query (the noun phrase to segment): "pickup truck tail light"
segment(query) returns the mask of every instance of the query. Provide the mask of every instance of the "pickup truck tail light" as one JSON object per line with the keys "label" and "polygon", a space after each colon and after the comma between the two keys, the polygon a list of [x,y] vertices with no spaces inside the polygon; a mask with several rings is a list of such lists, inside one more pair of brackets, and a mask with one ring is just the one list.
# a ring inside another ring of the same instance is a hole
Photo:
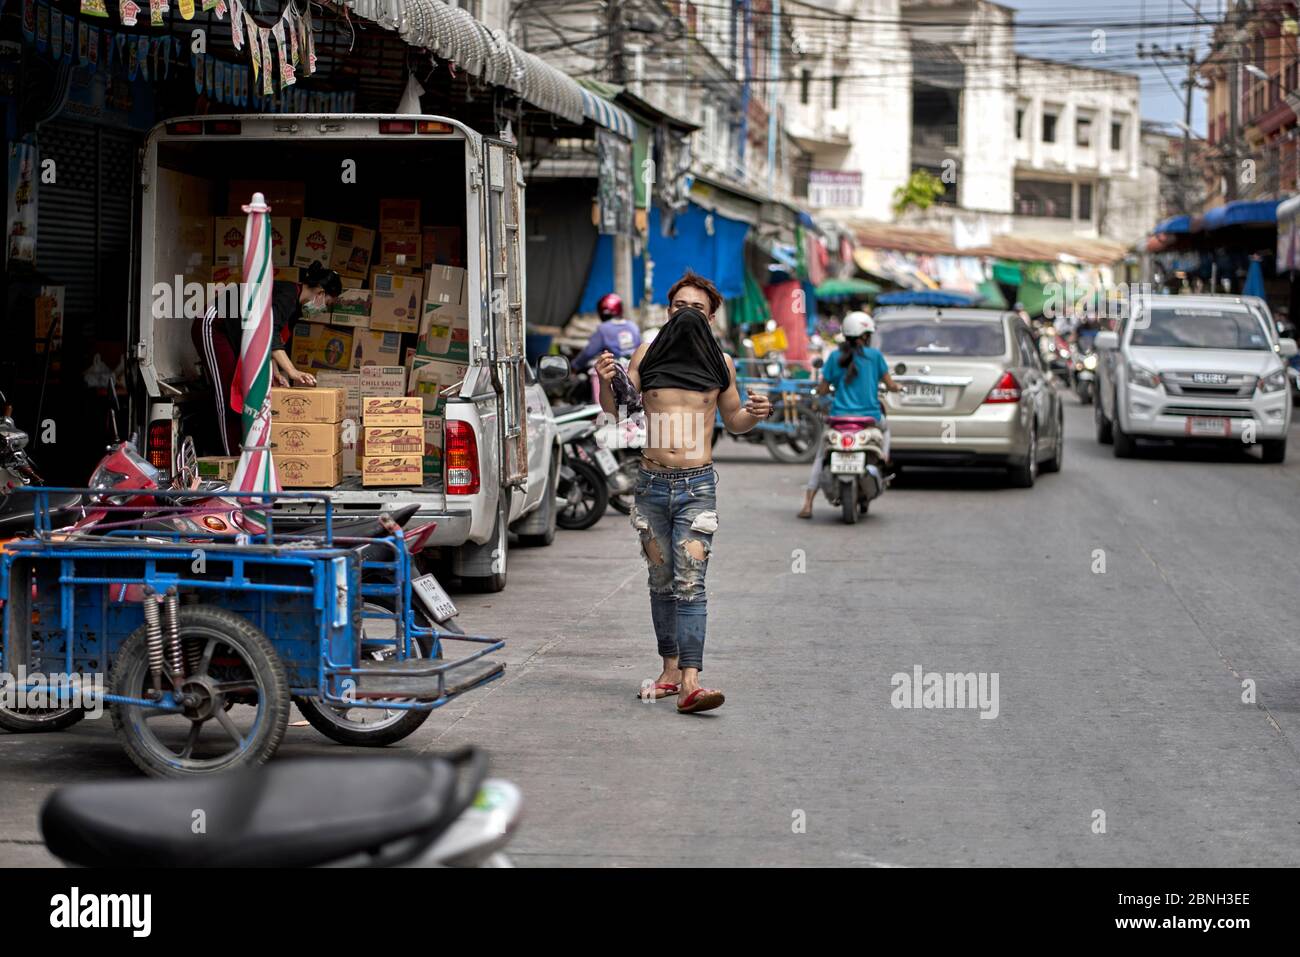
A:
{"label": "pickup truck tail light", "polygon": [[1019,383],[1010,371],[1006,371],[994,386],[984,401],[986,404],[993,403],[1004,403],[1019,402],[1021,395]]}
{"label": "pickup truck tail light", "polygon": [[446,420],[444,430],[445,481],[447,494],[476,494],[480,488],[479,461],[476,438],[473,428],[468,422],[457,420]]}

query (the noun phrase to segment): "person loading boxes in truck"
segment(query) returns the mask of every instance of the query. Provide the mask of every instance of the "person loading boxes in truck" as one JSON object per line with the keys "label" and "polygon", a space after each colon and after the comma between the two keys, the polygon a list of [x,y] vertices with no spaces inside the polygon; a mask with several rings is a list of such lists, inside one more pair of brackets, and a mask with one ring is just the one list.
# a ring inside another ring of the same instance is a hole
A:
{"label": "person loading boxes in truck", "polygon": [[[242,340],[241,322],[238,316],[219,316],[215,305],[203,316],[194,320],[191,335],[208,377],[213,384],[218,428],[225,455],[238,454],[242,435],[240,415],[243,407],[238,372]],[[273,384],[279,386],[316,386],[315,376],[296,369],[287,352],[294,324],[302,319],[329,309],[343,290],[340,276],[317,261],[305,270],[301,282],[275,281],[271,290]]]}

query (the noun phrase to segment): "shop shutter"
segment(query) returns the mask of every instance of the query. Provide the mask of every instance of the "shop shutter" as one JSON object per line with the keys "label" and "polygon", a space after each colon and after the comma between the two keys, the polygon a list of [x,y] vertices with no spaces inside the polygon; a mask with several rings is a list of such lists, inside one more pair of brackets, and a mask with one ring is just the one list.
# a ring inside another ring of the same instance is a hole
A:
{"label": "shop shutter", "polygon": [[38,185],[37,269],[65,288],[65,335],[93,320],[96,335],[126,334],[134,173],[140,134],[91,124],[61,120],[42,125],[38,135],[40,160],[54,159],[56,182]]}

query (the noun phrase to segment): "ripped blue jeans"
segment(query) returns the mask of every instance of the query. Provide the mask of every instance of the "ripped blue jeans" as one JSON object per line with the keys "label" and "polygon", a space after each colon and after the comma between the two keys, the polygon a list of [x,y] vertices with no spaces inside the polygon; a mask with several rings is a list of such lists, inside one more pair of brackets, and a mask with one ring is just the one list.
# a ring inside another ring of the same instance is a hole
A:
{"label": "ripped blue jeans", "polygon": [[661,657],[678,657],[680,667],[702,669],[707,609],[705,578],[713,536],[719,524],[716,506],[716,473],[711,465],[663,473],[640,469],[630,521],[638,533],[647,566],[652,618]]}

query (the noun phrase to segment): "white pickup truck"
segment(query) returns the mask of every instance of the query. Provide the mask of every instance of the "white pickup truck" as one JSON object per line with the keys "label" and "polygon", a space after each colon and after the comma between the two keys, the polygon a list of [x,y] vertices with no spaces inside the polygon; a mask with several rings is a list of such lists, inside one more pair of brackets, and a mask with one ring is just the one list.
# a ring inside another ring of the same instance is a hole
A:
{"label": "white pickup truck", "polygon": [[147,454],[158,468],[172,469],[185,434],[199,434],[212,417],[213,400],[191,338],[192,315],[157,306],[163,288],[207,279],[193,272],[193,255],[180,238],[203,220],[225,214],[230,182],[292,181],[305,186],[306,215],[346,223],[373,224],[382,197],[418,197],[439,223],[462,225],[469,306],[469,368],[464,380],[446,391],[443,461],[459,463],[436,481],[419,488],[365,488],[353,477],[329,494],[338,513],[363,512],[415,503],[420,517],[438,522],[429,544],[450,558],[450,570],[472,587],[495,592],[505,586],[510,529],[526,544],[549,544],[554,535],[559,449],[549,402],[525,361],[523,180],[514,145],[482,135],[447,117],[399,115],[243,115],[176,119],[152,129],[142,150],[140,239],[134,248],[138,327],[133,352],[141,388],[133,397],[132,420],[145,428]]}

